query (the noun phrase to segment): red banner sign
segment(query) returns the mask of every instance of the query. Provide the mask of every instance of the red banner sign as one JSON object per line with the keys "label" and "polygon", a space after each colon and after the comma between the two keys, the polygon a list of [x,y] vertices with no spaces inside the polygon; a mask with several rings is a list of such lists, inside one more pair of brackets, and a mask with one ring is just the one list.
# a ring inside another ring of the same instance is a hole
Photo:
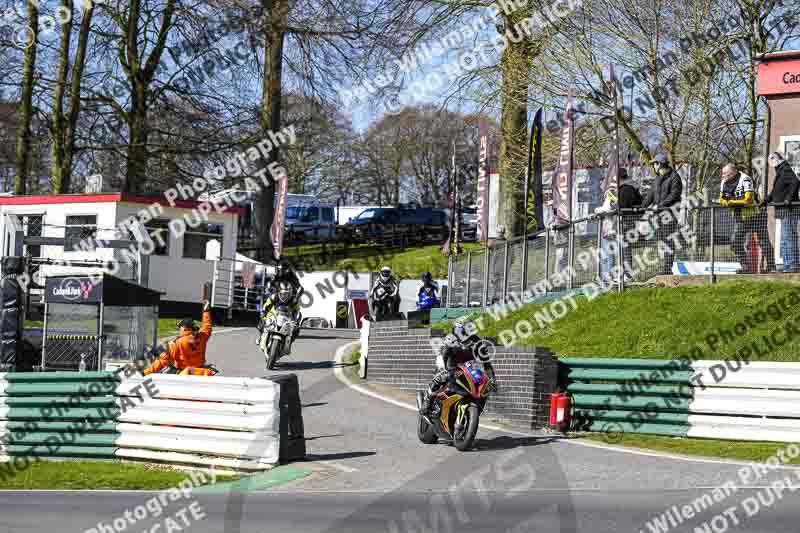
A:
{"label": "red banner sign", "polygon": [[556,221],[561,224],[572,221],[572,179],[574,155],[574,116],[572,95],[570,93],[565,112],[565,119],[561,135],[561,147],[559,161],[552,178],[553,209]]}
{"label": "red banner sign", "polygon": [[479,240],[482,242],[488,242],[489,194],[489,178],[490,174],[489,163],[489,141],[488,126],[485,122],[481,122],[479,126],[480,143],[479,154],[479,162],[477,192],[477,229],[480,235]]}
{"label": "red banner sign", "polygon": [[271,231],[271,235],[273,243],[275,258],[279,259],[282,253],[285,222],[288,196],[288,177],[285,176],[278,180],[277,203],[275,210]]}
{"label": "red banner sign", "polygon": [[800,93],[800,59],[794,60],[775,60],[759,64],[758,69],[758,95],[763,96]]}

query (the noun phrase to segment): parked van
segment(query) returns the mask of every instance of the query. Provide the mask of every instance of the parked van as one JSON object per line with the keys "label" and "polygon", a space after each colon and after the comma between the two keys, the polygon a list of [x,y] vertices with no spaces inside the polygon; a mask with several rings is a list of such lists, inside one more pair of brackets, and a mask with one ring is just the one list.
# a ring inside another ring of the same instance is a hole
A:
{"label": "parked van", "polygon": [[316,203],[310,204],[288,205],[286,216],[286,230],[291,239],[304,240],[330,239],[336,237],[336,205]]}

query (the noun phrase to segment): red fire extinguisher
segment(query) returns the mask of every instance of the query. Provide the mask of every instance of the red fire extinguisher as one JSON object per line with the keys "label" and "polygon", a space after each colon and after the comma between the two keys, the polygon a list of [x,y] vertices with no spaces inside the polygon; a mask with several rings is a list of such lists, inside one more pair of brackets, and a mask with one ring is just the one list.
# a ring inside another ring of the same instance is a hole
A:
{"label": "red fire extinguisher", "polygon": [[568,394],[557,391],[551,394],[550,417],[550,425],[564,432],[568,431],[570,426],[570,398]]}
{"label": "red fire extinguisher", "polygon": [[753,232],[746,246],[748,266],[747,267],[748,272],[753,273],[761,273],[762,251],[758,234]]}

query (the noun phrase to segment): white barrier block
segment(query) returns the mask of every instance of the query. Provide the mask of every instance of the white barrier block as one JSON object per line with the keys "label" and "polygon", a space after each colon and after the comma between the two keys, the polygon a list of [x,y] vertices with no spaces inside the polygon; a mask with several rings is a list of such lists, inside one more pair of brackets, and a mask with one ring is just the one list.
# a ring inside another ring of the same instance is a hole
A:
{"label": "white barrier block", "polygon": [[200,465],[200,466],[252,471],[266,470],[274,467],[277,462],[271,462],[259,460],[229,458],[174,452],[167,452],[141,449],[119,448],[114,455],[122,459],[139,460],[151,462],[161,462],[171,464]]}
{"label": "white barrier block", "polygon": [[246,404],[273,403],[279,400],[281,386],[269,380],[254,378],[238,378],[215,376],[185,376],[158,374],[152,374],[147,376],[133,376],[124,378],[116,390],[116,394],[120,396],[136,396],[136,386],[141,396],[150,396],[144,385],[144,380],[151,380],[152,386],[156,391],[155,398],[223,402]]}
{"label": "white barrier block", "polygon": [[694,387],[694,396],[689,405],[689,412],[696,414],[721,415],[753,415],[791,417],[800,418],[800,391],[790,390],[774,390],[718,387],[702,389]]}
{"label": "white barrier block", "polygon": [[368,352],[368,348],[370,325],[370,321],[362,318],[361,339],[361,354],[362,358],[367,356]]}
{"label": "white barrier block", "polygon": [[[275,418],[280,416],[278,398],[270,404],[266,403],[253,405],[182,400],[167,400],[146,398],[144,402],[128,408],[117,418],[121,422],[175,425],[202,428],[245,431],[269,430],[275,426]],[[117,400],[118,405],[122,405],[121,400]]]}
{"label": "white barrier block", "polygon": [[693,362],[692,369],[701,376],[693,381],[694,385],[700,382],[707,388],[718,387],[800,390],[800,364],[796,363],[766,362],[752,362],[748,364],[732,358],[729,362],[708,360]]}
{"label": "white barrier block", "polygon": [[116,429],[121,433],[114,445],[123,448],[134,448],[191,453],[203,455],[218,455],[239,458],[251,458],[267,462],[277,462],[280,448],[279,417],[275,417],[273,427],[265,431],[249,432],[224,431],[177,427],[122,423]]}
{"label": "white barrier block", "polygon": [[783,442],[800,442],[800,420],[714,416],[696,415],[689,415],[689,424],[688,437],[756,441]]}

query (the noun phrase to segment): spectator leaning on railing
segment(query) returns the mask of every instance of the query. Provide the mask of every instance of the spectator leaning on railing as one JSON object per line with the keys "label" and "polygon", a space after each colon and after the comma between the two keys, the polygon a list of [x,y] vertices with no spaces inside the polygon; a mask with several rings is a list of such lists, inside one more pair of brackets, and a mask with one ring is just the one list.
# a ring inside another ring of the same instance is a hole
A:
{"label": "spectator leaning on railing", "polygon": [[[615,212],[619,209],[632,209],[640,206],[643,200],[637,188],[627,182],[628,175],[626,169],[619,169],[619,181],[620,187],[619,194],[612,190],[607,193],[604,204],[595,210],[596,214]],[[603,217],[601,221],[602,233],[602,243],[603,251],[601,265],[601,280],[614,282],[609,278],[616,258],[610,252],[610,243],[615,241],[616,235],[616,219],[612,217]],[[632,250],[629,243],[623,242],[623,266],[625,270],[624,279],[627,283],[633,279],[629,269],[632,264]],[[621,229],[623,235],[635,226],[631,214],[622,214]]]}
{"label": "spectator leaning on railing", "polygon": [[[642,203],[642,207],[660,210],[667,209],[681,201],[682,193],[682,181],[680,176],[669,164],[665,155],[659,154],[653,159],[653,165],[656,175],[650,191]],[[662,274],[667,275],[671,274],[674,255],[674,251],[671,247],[676,245],[669,237],[678,231],[678,220],[671,211],[667,211],[658,216],[657,238],[661,243],[664,251]],[[664,221],[665,216],[669,218],[668,222]],[[679,241],[679,235],[674,239]]]}
{"label": "spectator leaning on railing", "polygon": [[[797,232],[798,215],[796,213],[800,181],[790,165],[781,154],[774,152],[768,156],[768,163],[775,169],[776,177],[773,187],[767,198],[767,202],[771,204],[782,204],[787,207],[780,207],[776,206],[776,216],[781,222],[781,238],[780,249],[784,261],[783,272],[800,272]],[[794,202],[795,207],[788,207]]]}
{"label": "spectator leaning on railing", "polygon": [[747,249],[751,236],[755,233],[758,237],[762,251],[761,256],[766,256],[768,272],[776,270],[773,251],[766,223],[761,214],[761,210],[757,205],[757,200],[753,180],[750,176],[739,171],[734,164],[726,164],[722,170],[722,178],[720,186],[720,204],[731,208],[734,220],[734,229],[731,239],[733,250],[742,268],[736,273],[753,273],[753,270],[748,268]]}

